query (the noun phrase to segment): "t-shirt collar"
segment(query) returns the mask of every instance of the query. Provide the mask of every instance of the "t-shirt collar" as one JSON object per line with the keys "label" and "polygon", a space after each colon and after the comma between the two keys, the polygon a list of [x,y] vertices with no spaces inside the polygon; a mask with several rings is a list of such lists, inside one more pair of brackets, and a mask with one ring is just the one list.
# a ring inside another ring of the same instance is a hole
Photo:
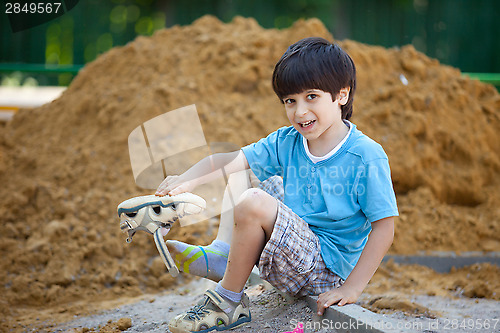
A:
{"label": "t-shirt collar", "polygon": [[317,163],[325,160],[329,158],[335,154],[342,146],[347,140],[347,139],[351,133],[354,126],[353,125],[350,121],[344,119],[344,123],[349,127],[349,131],[348,132],[342,140],[342,141],[337,144],[331,151],[324,155],[319,157],[311,154],[308,147],[307,141],[305,137],[302,137],[302,141],[303,143],[304,149],[308,157],[313,163]]}

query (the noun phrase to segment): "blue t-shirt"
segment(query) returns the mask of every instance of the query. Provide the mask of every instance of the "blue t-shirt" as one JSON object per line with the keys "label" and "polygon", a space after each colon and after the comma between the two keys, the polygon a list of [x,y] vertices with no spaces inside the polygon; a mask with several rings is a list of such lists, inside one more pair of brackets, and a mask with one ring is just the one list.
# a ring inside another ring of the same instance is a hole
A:
{"label": "blue t-shirt", "polygon": [[242,148],[252,170],[261,181],[275,175],[283,177],[284,189],[284,203],[309,224],[310,228],[319,237],[322,258],[329,269],[345,280],[356,264],[367,241],[372,222],[388,217],[398,215],[396,200],[391,179],[390,170],[387,156],[381,146],[358,130],[353,123],[353,127],[347,139],[337,152],[327,159],[314,164],[306,154],[301,135],[292,126],[281,128],[255,143]]}

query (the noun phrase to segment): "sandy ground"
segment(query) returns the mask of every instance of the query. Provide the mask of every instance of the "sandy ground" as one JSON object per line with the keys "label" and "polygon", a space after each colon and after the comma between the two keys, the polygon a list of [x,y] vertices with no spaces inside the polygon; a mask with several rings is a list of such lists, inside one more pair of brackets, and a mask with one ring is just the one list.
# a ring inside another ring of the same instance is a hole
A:
{"label": "sandy ground", "polygon": [[[105,332],[114,332],[126,328],[125,332],[168,332],[168,323],[174,316],[187,310],[194,305],[204,291],[215,284],[210,281],[196,279],[184,287],[180,288],[176,293],[166,293],[155,295],[147,295],[143,296],[135,302],[90,316],[77,317],[72,321],[62,324],[58,324],[46,329],[51,332],[84,332],[88,331]],[[285,297],[274,289],[268,289],[262,284],[248,286],[246,291],[251,300],[252,316],[252,322],[231,331],[235,332],[274,332],[292,330],[295,323],[302,322],[311,322],[313,316],[311,311],[304,300]]]}
{"label": "sandy ground", "polygon": [[[111,309],[99,311],[92,315],[77,316],[65,323],[54,323],[47,321],[36,328],[26,328],[26,332],[132,332],[168,332],[168,322],[177,314],[189,309],[206,289],[214,285],[210,280],[196,279],[174,292],[144,295],[133,300],[127,299],[127,304]],[[458,299],[436,296],[415,295],[409,297],[411,302],[427,309],[427,315],[412,315],[407,312],[390,310],[381,311],[378,315],[383,318],[384,326],[379,325],[373,327],[392,332],[433,332],[437,333],[454,332],[500,332],[500,302],[491,300],[462,298]],[[299,321],[303,323],[305,332],[335,332],[339,324],[315,315],[304,299],[288,297],[263,284],[248,285],[246,292],[251,300],[252,322],[231,331],[236,333],[251,332],[271,333],[292,331]],[[385,298],[386,296],[363,294],[357,304],[368,307],[376,300]],[[400,308],[405,308],[405,304],[401,304]]]}

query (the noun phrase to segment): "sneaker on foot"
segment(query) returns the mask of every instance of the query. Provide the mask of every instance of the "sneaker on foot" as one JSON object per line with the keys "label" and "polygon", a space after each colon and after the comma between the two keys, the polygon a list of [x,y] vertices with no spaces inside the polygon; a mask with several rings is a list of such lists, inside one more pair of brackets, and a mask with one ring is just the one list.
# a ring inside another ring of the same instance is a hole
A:
{"label": "sneaker on foot", "polygon": [[203,299],[196,305],[185,313],[177,316],[171,320],[168,327],[172,333],[203,332],[219,331],[231,329],[251,321],[251,316],[249,308],[249,297],[244,293],[240,302],[236,303],[225,299],[213,290],[207,290],[204,294]]}

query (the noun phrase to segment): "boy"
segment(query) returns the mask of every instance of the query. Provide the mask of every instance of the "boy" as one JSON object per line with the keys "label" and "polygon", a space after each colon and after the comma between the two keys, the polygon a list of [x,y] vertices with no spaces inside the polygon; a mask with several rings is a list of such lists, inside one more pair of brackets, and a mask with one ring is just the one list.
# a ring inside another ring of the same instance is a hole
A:
{"label": "boy", "polygon": [[[363,134],[348,120],[351,116],[356,83],[354,62],[340,47],[320,38],[305,38],[289,47],[276,65],[273,74],[273,89],[283,104],[291,126],[278,129],[267,137],[236,152],[224,154],[215,154],[200,161],[182,175],[167,177],[157,189],[156,195],[175,195],[192,189],[217,177],[220,167],[230,174],[250,168],[261,182],[261,189],[251,188],[244,191],[233,211],[234,225],[230,247],[219,239],[209,246],[198,248],[199,266],[183,266],[202,275],[205,271],[214,280],[222,279],[213,290],[208,290],[201,301],[185,314],[179,315],[170,322],[169,327],[172,332],[223,330],[235,327],[250,320],[249,303],[243,289],[254,265],[258,263],[260,275],[280,290],[296,295],[318,294],[318,315],[323,314],[325,308],[333,304],[342,305],[355,302],[376,270],[393,240],[394,218],[398,214],[387,157],[381,146]],[[194,249],[188,245],[170,241],[171,250],[181,256]],[[227,267],[225,257],[229,251]]]}

